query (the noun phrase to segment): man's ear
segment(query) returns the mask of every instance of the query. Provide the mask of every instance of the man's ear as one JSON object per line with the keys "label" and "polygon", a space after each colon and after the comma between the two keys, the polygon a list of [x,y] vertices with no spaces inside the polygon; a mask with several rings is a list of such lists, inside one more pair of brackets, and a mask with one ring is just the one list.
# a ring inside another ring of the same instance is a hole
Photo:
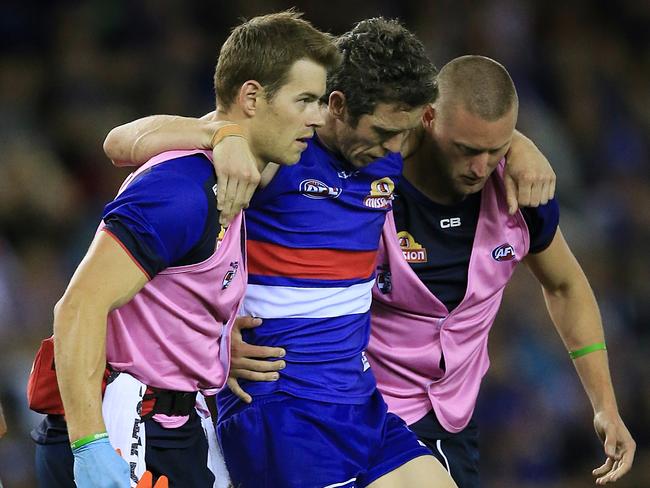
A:
{"label": "man's ear", "polygon": [[333,91],[329,96],[328,105],[328,109],[331,115],[337,119],[343,120],[347,112],[347,108],[346,99],[345,95],[339,91]]}
{"label": "man's ear", "polygon": [[432,126],[435,119],[436,111],[434,104],[427,104],[422,116],[422,124],[425,129],[430,129]]}
{"label": "man's ear", "polygon": [[254,80],[245,81],[240,88],[237,100],[240,107],[244,114],[250,117],[254,116],[258,107],[258,103],[263,96],[263,88],[260,83]]}

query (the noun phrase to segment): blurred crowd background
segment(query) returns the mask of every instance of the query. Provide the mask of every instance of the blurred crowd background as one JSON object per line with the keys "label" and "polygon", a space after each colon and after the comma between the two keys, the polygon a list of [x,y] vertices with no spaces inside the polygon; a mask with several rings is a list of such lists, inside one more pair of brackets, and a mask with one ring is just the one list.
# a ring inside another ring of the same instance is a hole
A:
{"label": "blurred crowd background", "polygon": [[[51,332],[52,309],[89,244],[104,204],[111,199],[126,172],[114,169],[102,154],[102,140],[112,127],[151,113],[170,113],[199,116],[213,109],[212,75],[219,47],[238,19],[296,6],[317,26],[338,35],[363,18],[380,15],[399,18],[422,39],[438,67],[455,56],[470,53],[488,55],[502,62],[513,76],[520,95],[519,128],[535,140],[553,164],[558,175],[557,195],[562,211],[561,226],[590,279],[601,307],[620,410],[639,446],[635,467],[619,487],[650,487],[650,226],[650,1],[565,0],[561,3],[529,0],[428,0],[302,1],[260,0],[232,1],[130,0],[55,1],[3,0],[0,9],[0,395],[10,430],[0,442],[0,477],[7,488],[33,487],[33,448],[28,433],[40,418],[26,409],[25,384],[38,343]],[[490,342],[492,366],[481,393],[477,415],[481,428],[482,468],[486,487],[592,487],[591,470],[605,459],[592,427],[592,412],[569,360],[546,314],[540,291],[529,273],[522,268],[511,283]]]}

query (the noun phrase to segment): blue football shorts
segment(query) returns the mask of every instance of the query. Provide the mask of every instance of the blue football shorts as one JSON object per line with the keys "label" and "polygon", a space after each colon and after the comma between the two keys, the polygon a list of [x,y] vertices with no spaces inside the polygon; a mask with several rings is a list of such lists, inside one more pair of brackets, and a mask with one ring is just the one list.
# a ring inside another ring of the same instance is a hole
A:
{"label": "blue football shorts", "polygon": [[401,418],[389,412],[381,395],[378,390],[362,405],[337,404],[298,398],[282,393],[255,397],[250,405],[241,404],[218,422],[218,432],[226,463],[234,486],[240,488],[355,488],[364,487],[412,459],[431,453],[408,428]]}

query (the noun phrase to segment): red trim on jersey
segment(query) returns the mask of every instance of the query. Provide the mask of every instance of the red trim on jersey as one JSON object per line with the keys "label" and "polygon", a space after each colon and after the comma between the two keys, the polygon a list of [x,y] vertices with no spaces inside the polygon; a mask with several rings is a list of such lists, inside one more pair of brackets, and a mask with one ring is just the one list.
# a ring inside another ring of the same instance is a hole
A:
{"label": "red trim on jersey", "polygon": [[124,250],[131,259],[144,274],[149,282],[151,278],[145,269],[141,265],[138,261],[130,252],[124,244],[120,241],[118,237],[113,234],[112,232],[105,227],[99,230],[107,234]]}
{"label": "red trim on jersey", "polygon": [[247,240],[248,270],[249,274],[253,274],[269,276],[278,276],[307,279],[338,280],[366,279],[370,277],[374,270],[377,251],[357,251],[322,249],[302,249],[290,248],[266,242]]}

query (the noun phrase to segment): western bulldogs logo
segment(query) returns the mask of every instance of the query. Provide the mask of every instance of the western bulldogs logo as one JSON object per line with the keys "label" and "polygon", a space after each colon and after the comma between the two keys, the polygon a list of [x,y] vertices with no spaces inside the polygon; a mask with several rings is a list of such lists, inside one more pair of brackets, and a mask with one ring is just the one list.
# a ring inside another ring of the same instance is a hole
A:
{"label": "western bulldogs logo", "polygon": [[371,208],[380,209],[389,208],[394,197],[393,193],[395,186],[390,178],[386,177],[372,182],[370,192],[363,200],[364,205]]}
{"label": "western bulldogs logo", "polygon": [[504,243],[498,247],[493,250],[491,254],[494,260],[501,262],[502,261],[509,261],[515,259],[515,252],[514,247],[507,243]]}
{"label": "western bulldogs logo", "polygon": [[390,293],[392,289],[392,282],[391,273],[387,265],[383,265],[378,267],[379,274],[377,274],[376,283],[379,290],[384,294]]}
{"label": "western bulldogs logo", "polygon": [[403,255],[406,261],[410,263],[422,263],[427,262],[427,250],[417,243],[412,235],[406,231],[400,231],[397,235],[400,247],[402,250]]}
{"label": "western bulldogs logo", "polygon": [[314,199],[337,198],[341,193],[343,189],[339,188],[331,187],[320,181],[315,179],[305,179],[300,184],[300,193],[306,197]]}
{"label": "western bulldogs logo", "polygon": [[238,261],[230,262],[230,269],[226,273],[222,281],[222,290],[227,289],[236,275],[239,265]]}

